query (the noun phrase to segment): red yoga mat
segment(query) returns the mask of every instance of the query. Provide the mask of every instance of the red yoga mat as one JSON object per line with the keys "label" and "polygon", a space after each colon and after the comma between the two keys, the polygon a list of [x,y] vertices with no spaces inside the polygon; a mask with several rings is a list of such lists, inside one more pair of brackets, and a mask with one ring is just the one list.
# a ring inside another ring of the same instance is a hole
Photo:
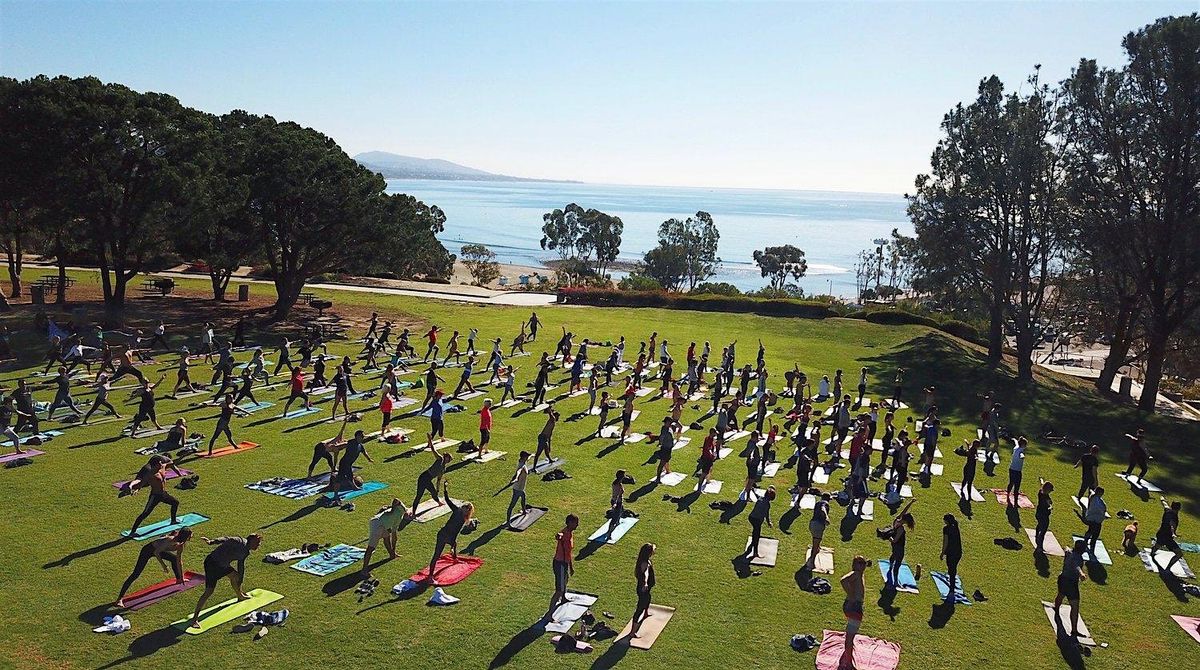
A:
{"label": "red yoga mat", "polygon": [[[901,647],[897,644],[860,635],[856,635],[854,642],[853,662],[856,670],[895,670],[899,663]],[[823,639],[816,655],[815,664],[817,670],[837,670],[844,647],[844,632],[825,630]]]}
{"label": "red yoga mat", "polygon": [[171,596],[204,584],[204,575],[195,572],[185,571],[183,584],[177,583],[173,577],[130,594],[123,599],[127,610],[135,611],[147,607]]}
{"label": "red yoga mat", "polygon": [[[483,559],[471,556],[460,556],[456,559],[447,553],[438,558],[435,565],[434,580],[434,586],[448,586],[456,584],[464,580],[482,565]],[[409,579],[417,583],[424,582],[427,578],[429,573],[428,566],[413,575]]]}

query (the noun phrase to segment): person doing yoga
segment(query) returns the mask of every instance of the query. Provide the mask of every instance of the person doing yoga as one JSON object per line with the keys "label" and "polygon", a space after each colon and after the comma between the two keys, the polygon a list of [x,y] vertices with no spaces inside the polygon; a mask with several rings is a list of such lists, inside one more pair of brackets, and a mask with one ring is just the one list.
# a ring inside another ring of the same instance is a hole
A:
{"label": "person doing yoga", "polygon": [[844,648],[839,660],[838,670],[853,670],[854,666],[853,658],[855,639],[862,624],[864,613],[865,583],[865,571],[871,562],[861,555],[856,555],[852,562],[852,570],[841,578],[840,583],[845,594],[843,605],[843,613],[847,620],[844,641]]}
{"label": "person doing yoga", "polygon": [[412,506],[408,513],[410,518],[415,516],[425,492],[429,492],[432,498],[439,506],[445,502],[438,497],[438,491],[442,487],[447,466],[452,460],[451,454],[447,453],[443,454],[438,452],[433,443],[433,433],[427,435],[427,447],[434,458],[432,463],[418,475],[416,495]]}
{"label": "person doing yoga", "polygon": [[435,548],[430,562],[427,580],[430,584],[436,584],[435,577],[436,564],[444,549],[449,545],[452,559],[457,560],[457,540],[464,527],[470,522],[475,506],[470,502],[465,502],[460,505],[456,504],[450,497],[448,491],[448,482],[443,482],[442,487],[443,498],[450,509],[449,518],[437,534]]}
{"label": "person doing yoga", "polygon": [[140,576],[151,559],[157,559],[164,572],[168,571],[168,564],[173,572],[177,584],[184,584],[184,575],[182,565],[182,555],[187,542],[193,536],[192,528],[182,528],[171,532],[165,536],[152,541],[141,548],[135,567],[123,584],[115,603],[118,608],[125,608],[124,599],[135,580]]}
{"label": "person doing yoga", "polygon": [[222,578],[228,576],[239,602],[251,597],[243,590],[245,574],[245,563],[250,553],[258,548],[261,544],[263,536],[257,532],[245,537],[229,536],[212,539],[200,537],[207,545],[216,547],[206,557],[204,561],[205,589],[199,598],[189,628],[200,628],[200,613]]}

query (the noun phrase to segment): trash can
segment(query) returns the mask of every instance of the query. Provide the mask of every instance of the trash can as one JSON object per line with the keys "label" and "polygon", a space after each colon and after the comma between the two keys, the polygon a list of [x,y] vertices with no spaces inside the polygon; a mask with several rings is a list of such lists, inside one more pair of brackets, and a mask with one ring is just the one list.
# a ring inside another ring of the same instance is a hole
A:
{"label": "trash can", "polygon": [[39,305],[45,304],[44,286],[35,284],[29,287],[31,302],[32,304]]}
{"label": "trash can", "polygon": [[249,284],[240,284],[238,287],[238,302],[245,302],[249,300]]}
{"label": "trash can", "polygon": [[1132,398],[1132,378],[1122,375],[1119,382],[1119,395],[1123,398]]}

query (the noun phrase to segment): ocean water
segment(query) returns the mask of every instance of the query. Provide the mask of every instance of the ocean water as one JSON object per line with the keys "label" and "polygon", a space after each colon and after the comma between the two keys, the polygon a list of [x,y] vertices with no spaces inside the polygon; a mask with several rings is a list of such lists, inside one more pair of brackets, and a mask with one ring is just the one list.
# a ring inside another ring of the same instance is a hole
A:
{"label": "ocean water", "polygon": [[465,243],[484,243],[496,253],[500,262],[536,266],[558,255],[540,248],[542,214],[573,202],[621,217],[624,223],[620,259],[635,261],[656,245],[658,224],[669,218],[685,218],[699,210],[710,212],[721,235],[719,249],[724,264],[712,281],[727,281],[746,291],[766,285],[751,257],[754,250],[770,245],[794,244],[805,251],[809,273],[798,282],[807,294],[832,292],[836,295],[853,296],[855,285],[853,267],[859,250],[874,246],[873,239],[889,237],[893,229],[911,233],[903,199],[900,195],[832,192],[603,185],[531,182],[388,180],[388,191],[405,193],[444,210],[448,219],[441,240],[453,254]]}

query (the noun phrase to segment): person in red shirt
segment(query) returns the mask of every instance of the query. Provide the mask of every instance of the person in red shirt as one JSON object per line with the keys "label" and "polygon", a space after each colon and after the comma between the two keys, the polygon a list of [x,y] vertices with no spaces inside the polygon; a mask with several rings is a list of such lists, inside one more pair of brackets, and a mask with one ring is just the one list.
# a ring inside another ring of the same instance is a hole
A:
{"label": "person in red shirt", "polygon": [[712,467],[718,459],[719,453],[717,445],[717,428],[710,428],[709,433],[704,440],[700,462],[700,480],[697,485],[696,490],[702,492],[711,479]]}
{"label": "person in red shirt", "polygon": [[488,451],[487,446],[490,442],[490,436],[493,420],[491,408],[492,402],[490,398],[484,400],[483,406],[479,412],[480,417],[479,426],[480,436],[478,456],[482,457]]}
{"label": "person in red shirt", "polygon": [[382,423],[380,433],[380,439],[384,437],[391,420],[391,415],[394,405],[392,394],[384,392],[381,396],[378,407],[382,417]]}
{"label": "person in red shirt", "polygon": [[431,357],[436,361],[439,350],[437,343],[437,338],[439,331],[440,333],[438,325],[433,325],[430,330],[426,333],[425,337],[428,342],[428,347],[427,352],[423,360],[428,361]]}
{"label": "person in red shirt", "polygon": [[298,399],[302,399],[306,410],[312,409],[310,398],[305,388],[305,379],[302,366],[295,366],[292,370],[290,382],[290,393],[284,408],[283,414],[287,414],[293,402]]}
{"label": "person in red shirt", "polygon": [[564,528],[556,536],[556,547],[552,565],[555,581],[555,590],[550,601],[550,605],[544,618],[549,619],[560,604],[566,602],[567,581],[574,574],[573,559],[573,534],[579,523],[579,517],[573,513],[566,516]]}

